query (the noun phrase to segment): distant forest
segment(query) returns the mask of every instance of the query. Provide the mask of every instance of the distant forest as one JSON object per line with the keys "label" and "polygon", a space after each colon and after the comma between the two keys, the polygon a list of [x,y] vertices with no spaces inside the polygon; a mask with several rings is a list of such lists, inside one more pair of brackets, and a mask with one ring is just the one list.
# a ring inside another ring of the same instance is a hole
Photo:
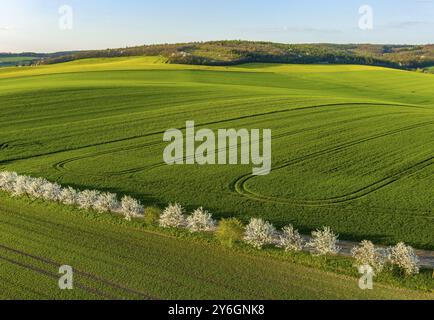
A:
{"label": "distant forest", "polygon": [[169,63],[221,66],[257,62],[312,64],[355,64],[381,66],[404,69],[424,69],[434,66],[434,45],[390,45],[348,44],[344,45],[334,44],[285,44],[266,42],[236,41],[215,41],[211,42],[203,42],[172,44],[150,45],[113,49],[71,52],[58,53],[41,56],[37,63],[44,64],[50,64],[71,61],[79,59],[103,57],[147,56],[164,56]]}
{"label": "distant forest", "polygon": [[78,52],[59,52],[50,54],[42,53],[24,52],[22,53],[0,53],[0,67],[24,66],[40,64],[43,60],[47,60],[54,59],[61,56],[69,56]]}

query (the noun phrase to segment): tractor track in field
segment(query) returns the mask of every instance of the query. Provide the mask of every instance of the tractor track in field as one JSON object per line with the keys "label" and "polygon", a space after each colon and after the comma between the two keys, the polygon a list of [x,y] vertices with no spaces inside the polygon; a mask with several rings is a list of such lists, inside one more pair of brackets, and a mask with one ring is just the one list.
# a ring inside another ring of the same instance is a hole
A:
{"label": "tractor track in field", "polygon": [[[242,116],[228,119],[206,122],[201,124],[196,124],[197,127],[235,121],[252,118],[298,111],[321,108],[328,107],[362,106],[374,106],[397,107],[420,108],[420,106],[407,104],[391,103],[373,103],[375,102],[363,103],[350,102],[348,103],[334,103],[310,106],[272,111],[268,112]],[[75,147],[63,150],[54,151],[23,157],[4,160],[0,160],[0,165],[14,163],[12,162],[26,160],[69,152],[81,150],[88,148],[108,145],[113,143],[129,141],[166,133],[163,131],[158,131],[124,138],[116,139],[109,141],[100,142],[83,146]],[[184,127],[178,129],[182,130],[187,129]]]}
{"label": "tractor track in field", "polygon": [[[346,120],[342,121],[338,121],[332,124],[320,125],[312,127],[295,130],[278,134],[273,136],[273,140],[287,137],[310,131],[315,130],[333,125],[335,125],[353,122],[369,119],[376,118],[384,116],[385,115],[375,115],[371,116],[367,116],[358,118],[350,121]],[[128,174],[132,174],[147,170],[147,171],[152,170],[158,168],[167,166],[167,164],[163,162],[159,162],[154,164],[127,169],[126,170],[106,172],[106,175],[111,176],[116,176]],[[237,146],[225,148],[221,148],[216,150],[216,154],[219,154],[220,152],[227,151],[235,150],[244,145],[244,144]],[[184,162],[193,158],[184,156],[183,157],[175,160],[181,160]],[[262,138],[259,141],[260,144],[263,140]],[[160,142],[156,144],[162,144],[165,142]],[[251,142],[249,141],[249,147]],[[123,151],[122,149],[118,151]]]}
{"label": "tractor track in field", "polygon": [[[209,277],[204,278],[201,274],[191,270],[186,271],[178,270],[177,272],[186,276],[192,276],[197,280],[212,284],[218,287],[221,287],[227,290],[238,292],[245,295],[250,295],[254,293],[246,287],[246,290],[234,287],[229,284],[225,284]],[[34,218],[30,219],[18,212],[7,209],[1,208],[4,211],[12,213],[28,223],[36,224],[44,228],[47,228],[47,223],[57,230],[66,228],[68,232],[76,233],[77,229],[61,224],[56,223],[51,221]],[[146,274],[154,279],[158,279],[161,281],[182,287],[188,288],[188,284],[180,282],[175,279],[159,274],[147,271],[149,268],[144,268],[141,273]],[[136,291],[138,295],[146,296],[144,293],[112,282],[112,287],[116,285],[125,289],[123,290],[132,292]],[[150,266],[156,269],[160,269],[161,265],[150,263],[153,261],[147,260],[146,261],[140,260],[136,261],[145,262],[146,266]],[[137,247],[137,244],[127,239],[122,239],[121,241],[123,245]],[[92,236],[98,236],[98,234],[82,230],[78,230],[83,233],[83,237]],[[51,235],[50,237],[53,243],[57,243],[60,239]],[[24,230],[28,229],[19,224],[15,225],[9,223],[11,226],[20,228]],[[175,236],[168,236],[155,233],[155,235],[177,239]],[[100,249],[90,246],[85,247],[91,251]],[[119,239],[109,238],[110,242],[120,242]],[[28,230],[30,234],[32,232],[43,236],[44,234],[36,232],[35,230]],[[128,256],[122,256],[125,260],[130,260],[135,258]],[[38,243],[45,246],[50,244],[42,242]],[[30,241],[36,242],[30,238],[26,238]],[[189,289],[194,290],[194,286]],[[48,232],[47,234],[44,236],[48,236]],[[159,298],[153,298],[154,300]]]}
{"label": "tractor track in field", "polygon": [[[231,190],[243,196],[254,200],[281,203],[285,203],[303,206],[321,206],[334,205],[355,200],[363,197],[369,194],[379,190],[395,182],[412,175],[434,164],[434,155],[416,163],[390,176],[384,178],[360,189],[350,193],[340,196],[326,199],[310,200],[304,200],[290,199],[279,197],[268,196],[253,192],[246,187],[246,182],[257,177],[250,174],[244,175],[230,185]],[[284,162],[272,168],[272,172],[278,170],[312,159],[332,153],[338,152],[362,143],[376,139],[400,133],[417,128],[433,124],[434,122],[430,121],[397,129],[356,140],[337,146],[323,150]]]}
{"label": "tractor track in field", "polygon": [[[155,280],[163,281],[164,283],[168,283],[182,287],[187,287],[186,284],[169,277],[147,271],[147,268],[144,268],[140,273],[148,276]],[[47,237],[49,241],[48,243],[43,241],[35,241],[34,239],[27,237],[26,240],[36,242],[40,245],[45,246],[49,246],[51,242],[55,243],[61,239],[55,236],[41,233],[21,226],[15,225],[11,223],[6,223],[10,226],[19,227],[24,230],[38,234],[38,235]],[[109,248],[105,251],[95,247],[87,245],[83,245],[83,249],[87,249],[91,251],[97,250],[102,251],[105,253],[110,253]],[[124,256],[120,256],[128,261],[135,260],[135,257]],[[75,250],[70,249],[71,253],[75,253],[88,258],[80,252]],[[77,232],[77,230],[69,227],[66,227],[68,229],[72,232]],[[21,217],[22,220],[34,222],[36,221]],[[112,265],[112,267],[122,268],[121,264],[117,265]],[[85,232],[86,234],[95,236],[96,234],[89,232]],[[48,222],[54,226],[60,226],[56,223]],[[46,226],[40,223],[37,223],[38,225],[46,228]],[[127,241],[122,241],[128,245],[132,242]],[[110,238],[111,241],[118,241],[118,239]],[[146,266],[149,266],[149,261],[146,261]],[[58,250],[62,250],[62,247],[57,247]],[[105,261],[101,261],[101,263],[105,263]],[[159,298],[155,298],[152,300],[156,300]],[[84,232],[81,229],[80,232]],[[63,224],[62,227],[65,227]]]}
{"label": "tractor track in field", "polygon": [[[117,283],[108,280],[100,276],[97,276],[90,273],[81,271],[74,268],[73,269],[74,276],[78,275],[109,287],[120,290],[124,292],[146,300],[156,300],[157,298],[148,295],[144,293]],[[56,268],[60,268],[62,264],[49,259],[38,256],[0,244],[0,249],[20,256],[25,257]],[[5,257],[0,254],[0,259],[38,273],[43,274],[58,280],[60,276],[59,274],[53,273],[40,268],[35,267],[29,264],[22,263]],[[82,289],[88,292],[96,294],[105,298],[119,300],[121,298],[102,292],[103,291],[78,283],[74,278],[74,286]]]}
{"label": "tractor track in field", "polygon": [[4,150],[8,148],[9,148],[9,143],[7,142],[3,143],[0,143],[0,150]]}
{"label": "tractor track in field", "polygon": [[[0,260],[8,263],[36,273],[49,277],[55,280],[58,280],[60,275],[52,272],[47,271],[43,269],[27,264],[8,258],[4,257],[0,255]],[[88,293],[99,296],[109,300],[120,300],[113,296],[112,296],[93,288],[91,288],[75,281],[74,282],[74,286],[87,292]]]}
{"label": "tractor track in field", "polygon": [[[208,125],[234,121],[239,120],[259,117],[302,110],[336,106],[346,106],[350,105],[363,106],[373,106],[377,105],[384,106],[399,106],[414,107],[416,106],[394,104],[368,103],[341,103],[337,104],[330,104],[311,106],[285,110],[280,110],[259,114],[257,114],[218,121],[200,124],[196,124],[196,129]],[[165,143],[162,141],[156,141],[127,147],[117,148],[105,151],[97,152],[86,155],[69,158],[55,163],[51,166],[56,170],[61,171],[65,170],[66,165],[78,161],[114,153],[115,152],[121,152],[141,149],[142,148],[155,146]],[[116,176],[136,173],[142,171],[155,169],[167,165],[163,162],[147,165],[129,169],[118,171],[107,172],[106,174],[100,174],[103,176]],[[273,136],[273,139],[280,138],[312,130],[330,126],[332,124],[327,124],[293,131]],[[374,116],[369,116],[358,118],[352,121],[347,120],[334,123],[332,125],[357,121],[384,116],[386,115],[372,115]],[[142,137],[164,134],[164,130],[160,132],[150,133]],[[110,141],[110,142],[103,143],[108,145],[119,141]],[[187,160],[187,157],[183,157],[183,160]],[[186,128],[184,127],[179,130],[183,130]],[[63,152],[68,152],[68,150]],[[219,152],[223,150],[218,150]]]}

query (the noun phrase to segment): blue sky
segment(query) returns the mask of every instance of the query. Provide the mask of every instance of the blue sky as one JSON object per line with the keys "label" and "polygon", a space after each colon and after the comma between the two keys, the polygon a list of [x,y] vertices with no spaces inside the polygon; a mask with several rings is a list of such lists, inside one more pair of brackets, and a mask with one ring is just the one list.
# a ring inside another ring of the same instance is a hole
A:
{"label": "blue sky", "polygon": [[[155,43],[164,43],[229,39],[262,40],[289,43],[309,43],[322,42],[345,43],[434,43],[434,0],[240,0],[61,0],[0,0],[0,52],[36,51],[41,52],[81,49],[91,49],[128,46]],[[362,30],[358,27],[360,18],[359,7],[366,4],[373,8],[374,26],[373,30]],[[63,5],[69,5],[73,10],[73,28],[69,30],[60,30],[58,8]]]}

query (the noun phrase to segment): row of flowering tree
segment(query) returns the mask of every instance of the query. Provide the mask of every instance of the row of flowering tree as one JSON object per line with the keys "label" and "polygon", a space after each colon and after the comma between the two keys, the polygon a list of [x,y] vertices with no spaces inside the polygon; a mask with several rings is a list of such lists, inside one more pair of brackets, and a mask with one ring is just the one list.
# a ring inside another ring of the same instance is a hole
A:
{"label": "row of flowering tree", "polygon": [[[279,231],[269,222],[256,218],[252,218],[247,226],[240,228],[241,235],[240,239],[246,243],[259,250],[268,245],[274,245],[288,252],[295,251],[309,250],[314,255],[322,256],[325,255],[335,255],[339,253],[341,249],[338,245],[338,236],[328,227],[319,230],[313,231],[309,241],[306,241],[292,225],[288,225]],[[358,267],[367,265],[372,267],[376,274],[380,273],[386,265],[398,267],[406,275],[413,275],[419,273],[419,269],[418,265],[419,261],[412,247],[406,245],[402,242],[393,247],[387,248],[376,248],[371,241],[362,241],[359,246],[352,249],[351,253]],[[221,226],[212,217],[211,213],[201,208],[194,211],[191,215],[187,216],[183,207],[178,204],[170,204],[163,212],[160,216],[159,221],[160,226],[164,228],[186,228],[192,232],[204,232],[215,231],[217,235]],[[235,223],[236,228],[242,223]]]}
{"label": "row of flowering tree", "polygon": [[[171,204],[157,217],[159,225],[163,228],[185,228],[192,232],[215,232],[216,236],[227,239],[231,243],[235,241],[242,241],[258,250],[268,246],[275,246],[289,252],[295,252],[305,250],[309,251],[314,255],[335,255],[340,252],[338,236],[328,227],[313,232],[309,240],[305,240],[293,226],[289,225],[279,231],[270,223],[261,219],[252,218],[246,227],[235,218],[220,221],[220,223],[213,219],[211,213],[201,207],[193,211],[190,215],[186,215],[186,211],[180,204]],[[11,172],[0,172],[0,189],[14,196],[22,196],[26,195],[32,198],[57,202],[82,209],[121,214],[128,220],[144,217],[145,213],[144,208],[139,201],[126,195],[120,201],[116,194],[91,190],[80,191],[70,187],[65,187],[42,178],[35,178]],[[418,259],[412,247],[401,243],[389,248],[376,248],[372,242],[364,241],[350,251],[358,266],[370,265],[377,275],[388,265],[397,267],[407,275],[419,274]]]}
{"label": "row of flowering tree", "polygon": [[46,200],[56,202],[86,210],[94,210],[98,212],[110,212],[124,215],[127,220],[131,220],[134,217],[142,217],[144,214],[144,209],[140,202],[128,196],[124,196],[120,201],[116,194],[94,190],[77,190],[71,187],[63,187],[56,183],[51,182],[43,178],[35,178],[23,175],[19,175],[14,172],[0,172],[0,189],[9,193],[13,196],[22,196],[26,195],[32,198]]}

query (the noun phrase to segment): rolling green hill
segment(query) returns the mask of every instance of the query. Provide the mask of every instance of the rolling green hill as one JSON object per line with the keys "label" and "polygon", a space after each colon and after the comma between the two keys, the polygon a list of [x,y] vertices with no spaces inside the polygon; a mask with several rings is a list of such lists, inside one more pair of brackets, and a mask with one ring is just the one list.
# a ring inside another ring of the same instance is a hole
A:
{"label": "rolling green hill", "polygon": [[[381,244],[392,244],[402,240],[420,248],[434,249],[433,198],[434,79],[432,75],[376,67],[345,65],[302,65],[250,64],[222,67],[166,64],[164,58],[142,57],[80,60],[63,64],[24,68],[5,68],[0,70],[0,106],[1,110],[0,169],[43,177],[82,189],[93,188],[134,195],[146,204],[166,205],[177,200],[192,209],[203,205],[218,217],[236,216],[245,221],[252,217],[264,217],[279,227],[291,222],[305,233],[327,224],[345,239],[369,239]],[[184,128],[186,120],[194,120],[198,128],[269,128],[273,130],[273,172],[267,177],[250,177],[252,166],[167,166],[161,160],[166,144],[162,142],[163,132],[170,128]]]}

